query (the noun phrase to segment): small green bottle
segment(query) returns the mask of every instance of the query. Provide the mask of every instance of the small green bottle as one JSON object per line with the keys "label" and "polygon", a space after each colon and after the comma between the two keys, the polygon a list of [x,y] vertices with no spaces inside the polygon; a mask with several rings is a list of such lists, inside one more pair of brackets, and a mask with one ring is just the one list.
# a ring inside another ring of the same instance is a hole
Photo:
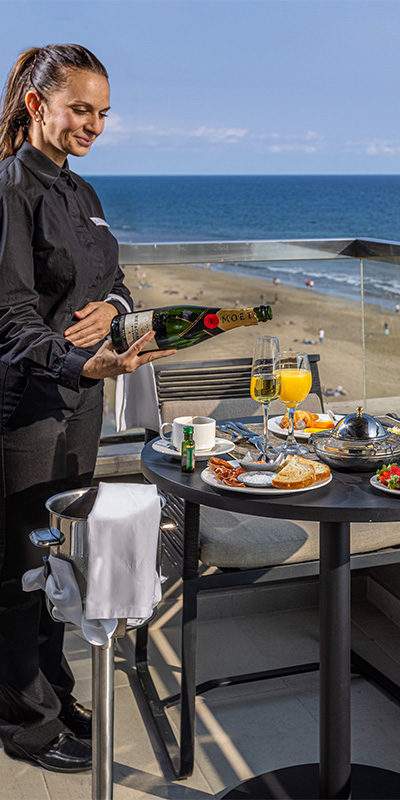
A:
{"label": "small green bottle", "polygon": [[181,446],[181,470],[185,473],[193,473],[195,468],[195,443],[193,439],[193,435],[194,431],[193,426],[184,426],[183,430],[184,436]]}

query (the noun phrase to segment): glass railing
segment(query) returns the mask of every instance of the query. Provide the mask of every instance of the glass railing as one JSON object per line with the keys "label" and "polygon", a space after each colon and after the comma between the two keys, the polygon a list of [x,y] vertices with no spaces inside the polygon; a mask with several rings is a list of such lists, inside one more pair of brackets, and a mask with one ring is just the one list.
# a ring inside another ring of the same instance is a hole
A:
{"label": "glass railing", "polygon": [[[274,317],[271,322],[257,327],[239,328],[176,354],[174,361],[218,360],[225,358],[252,356],[254,336],[264,333],[278,336],[281,348],[320,354],[319,370],[326,405],[341,405],[346,412],[361,403],[371,414],[392,410],[400,414],[400,394],[397,365],[397,344],[400,332],[400,243],[367,239],[321,240],[120,244],[119,257],[137,309],[186,304],[233,308],[271,304]],[[104,433],[112,433],[114,429],[113,403],[114,381],[107,380],[105,390],[105,416]]]}

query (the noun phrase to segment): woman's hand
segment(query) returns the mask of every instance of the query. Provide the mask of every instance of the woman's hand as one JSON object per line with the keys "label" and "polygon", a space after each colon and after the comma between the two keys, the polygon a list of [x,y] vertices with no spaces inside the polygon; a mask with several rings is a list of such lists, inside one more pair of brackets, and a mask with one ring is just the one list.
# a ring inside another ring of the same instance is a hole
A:
{"label": "woman's hand", "polygon": [[118,314],[117,308],[108,302],[90,302],[80,310],[75,312],[75,316],[81,320],[65,330],[64,335],[74,346],[81,348],[89,347],[95,345],[110,333],[111,320]]}
{"label": "woman's hand", "polygon": [[121,354],[116,353],[110,341],[105,342],[93,356],[87,360],[82,370],[81,375],[86,378],[99,379],[110,377],[115,377],[121,374],[132,373],[141,365],[176,353],[176,349],[145,352],[141,354],[141,350],[147,342],[151,342],[155,335],[155,331],[150,331],[143,336],[132,345],[128,350]]}

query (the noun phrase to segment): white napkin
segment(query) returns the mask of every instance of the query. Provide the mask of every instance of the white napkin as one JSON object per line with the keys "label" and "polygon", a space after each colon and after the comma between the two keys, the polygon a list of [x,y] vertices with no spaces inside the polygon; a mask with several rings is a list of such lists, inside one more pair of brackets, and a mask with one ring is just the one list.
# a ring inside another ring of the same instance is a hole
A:
{"label": "white napkin", "polygon": [[116,381],[115,396],[115,419],[117,432],[123,431],[135,427],[145,428],[158,431],[161,423],[153,364],[149,363],[141,366],[132,373],[118,376]]}
{"label": "white napkin", "polygon": [[100,483],[95,503],[88,517],[88,575],[86,605],[86,616],[87,620],[117,618],[128,619],[131,624],[149,617],[161,598],[160,578],[157,572],[157,554],[160,518],[160,503],[156,486],[130,483]]}
{"label": "white napkin", "polygon": [[106,644],[110,639],[118,624],[118,618],[108,619],[87,620],[82,605],[81,597],[72,566],[68,561],[49,555],[50,573],[46,580],[43,567],[30,570],[22,576],[22,587],[24,591],[31,591],[43,588],[53,605],[52,613],[55,618],[62,622],[71,622],[80,628],[84,636],[91,644],[98,645]]}

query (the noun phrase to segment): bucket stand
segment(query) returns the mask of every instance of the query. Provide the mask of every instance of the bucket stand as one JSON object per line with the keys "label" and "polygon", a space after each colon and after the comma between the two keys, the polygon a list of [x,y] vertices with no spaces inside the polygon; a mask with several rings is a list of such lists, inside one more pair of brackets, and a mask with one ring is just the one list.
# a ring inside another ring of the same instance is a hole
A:
{"label": "bucket stand", "polygon": [[93,708],[92,735],[93,762],[92,771],[92,800],[112,800],[113,796],[114,705],[114,640],[125,635],[126,629],[126,620],[119,620],[117,628],[109,642],[104,645],[92,645],[92,704]]}

